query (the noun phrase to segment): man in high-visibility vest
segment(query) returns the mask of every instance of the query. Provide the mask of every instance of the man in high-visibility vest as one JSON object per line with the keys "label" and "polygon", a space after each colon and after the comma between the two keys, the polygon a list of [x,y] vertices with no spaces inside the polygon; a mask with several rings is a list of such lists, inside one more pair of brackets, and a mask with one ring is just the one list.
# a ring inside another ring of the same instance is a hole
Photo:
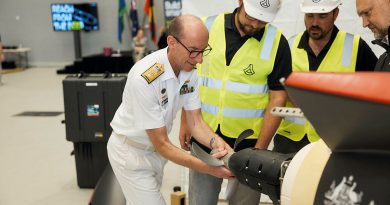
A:
{"label": "man in high-visibility vest", "polygon": [[372,42],[384,48],[385,52],[381,55],[375,67],[375,71],[390,71],[390,45],[389,41],[390,25],[390,0],[357,0],[356,3],[357,11],[358,15],[362,17],[363,21],[363,27],[368,27],[374,34],[376,40]]}
{"label": "man in high-visibility vest", "polygon": [[[289,39],[291,51],[293,68],[293,72],[298,71],[337,72],[372,71],[378,59],[366,42],[357,35],[350,34],[340,30],[334,25],[334,23],[339,13],[339,6],[342,0],[303,0],[300,5],[301,11],[305,14],[304,21],[307,30]],[[317,141],[319,137],[315,130],[310,123],[310,122],[303,118],[285,117],[282,122],[274,139],[274,151],[285,153],[297,152],[301,148],[310,142]],[[286,106],[293,106],[292,102],[288,101]]]}
{"label": "man in high-visibility vest", "polygon": [[[291,73],[291,55],[287,40],[282,34],[281,30],[270,24],[279,10],[281,0],[239,0],[239,7],[232,13],[224,13],[203,19],[209,31],[209,43],[213,50],[210,54],[203,59],[203,63],[197,66],[199,78],[199,92],[201,100],[203,118],[208,125],[232,147],[239,134],[246,129],[252,129],[254,134],[239,144],[236,151],[250,147],[255,147],[263,149],[267,148],[280,123],[281,118],[271,115],[270,110],[276,106],[285,106],[287,95],[279,80]],[[189,191],[189,205],[217,205],[222,180],[215,177],[192,170],[190,170]],[[240,184],[237,190],[229,200],[229,204],[259,205],[260,193]],[[184,132],[186,126],[183,125],[180,134],[182,148],[189,150],[190,141],[188,132]]]}

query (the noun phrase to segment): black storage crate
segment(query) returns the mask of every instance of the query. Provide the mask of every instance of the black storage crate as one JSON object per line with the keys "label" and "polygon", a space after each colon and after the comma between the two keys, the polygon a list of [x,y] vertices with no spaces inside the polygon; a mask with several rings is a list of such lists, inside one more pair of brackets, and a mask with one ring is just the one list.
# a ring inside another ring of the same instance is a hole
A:
{"label": "black storage crate", "polygon": [[121,102],[124,88],[127,79],[126,75],[109,75],[97,74],[83,75],[80,74],[76,75],[69,75],[63,81],[64,102],[65,112],[66,140],[74,142],[74,152],[76,164],[77,178],[79,188],[94,188],[97,182],[108,163],[106,145],[112,130],[109,124]]}

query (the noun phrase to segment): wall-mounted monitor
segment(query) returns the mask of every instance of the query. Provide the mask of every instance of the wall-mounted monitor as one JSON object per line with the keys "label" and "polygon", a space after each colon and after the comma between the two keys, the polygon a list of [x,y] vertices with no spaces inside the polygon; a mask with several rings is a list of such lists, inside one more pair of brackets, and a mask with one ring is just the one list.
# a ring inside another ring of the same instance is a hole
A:
{"label": "wall-mounted monitor", "polygon": [[81,30],[88,31],[99,30],[98,10],[96,1],[92,3],[55,3],[51,4],[51,10],[52,24],[54,31],[76,31]]}

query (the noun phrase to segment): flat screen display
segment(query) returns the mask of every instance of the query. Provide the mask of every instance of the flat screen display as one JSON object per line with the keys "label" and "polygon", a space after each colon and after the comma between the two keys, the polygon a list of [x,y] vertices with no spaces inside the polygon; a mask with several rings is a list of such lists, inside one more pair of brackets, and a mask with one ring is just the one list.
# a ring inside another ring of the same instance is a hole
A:
{"label": "flat screen display", "polygon": [[88,31],[99,30],[99,25],[98,14],[97,3],[54,3],[56,4],[51,4],[51,8],[52,24],[54,31],[74,31],[81,30]]}

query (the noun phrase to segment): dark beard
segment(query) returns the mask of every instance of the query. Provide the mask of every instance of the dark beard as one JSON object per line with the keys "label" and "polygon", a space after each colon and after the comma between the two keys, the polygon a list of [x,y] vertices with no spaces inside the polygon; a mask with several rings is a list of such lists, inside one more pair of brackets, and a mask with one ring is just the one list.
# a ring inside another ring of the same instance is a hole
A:
{"label": "dark beard", "polygon": [[[311,38],[315,40],[319,40],[324,38],[326,35],[322,29],[320,27],[316,26],[313,26],[308,29],[308,33],[310,37]],[[316,29],[317,32],[318,30],[320,34],[318,35],[312,35],[311,32],[312,29]]]}
{"label": "dark beard", "polygon": [[238,21],[238,27],[247,35],[252,36],[259,32],[261,29],[262,28],[256,29],[252,27],[247,25],[243,25],[240,21],[239,19]]}

